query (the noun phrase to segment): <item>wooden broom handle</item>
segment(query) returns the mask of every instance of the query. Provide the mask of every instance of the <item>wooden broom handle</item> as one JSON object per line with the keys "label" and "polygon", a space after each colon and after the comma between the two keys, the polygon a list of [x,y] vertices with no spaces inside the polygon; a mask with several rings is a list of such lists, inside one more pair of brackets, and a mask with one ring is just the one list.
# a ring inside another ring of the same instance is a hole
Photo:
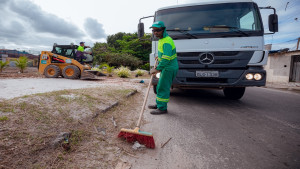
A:
{"label": "wooden broom handle", "polygon": [[[137,127],[139,128],[141,124],[142,117],[144,112],[145,107],[148,97],[151,85],[153,78],[154,75],[152,73],[151,76],[147,90],[144,100],[142,108],[140,114],[137,124],[136,128]],[[157,58],[155,61],[154,68],[156,68],[157,60]]]}

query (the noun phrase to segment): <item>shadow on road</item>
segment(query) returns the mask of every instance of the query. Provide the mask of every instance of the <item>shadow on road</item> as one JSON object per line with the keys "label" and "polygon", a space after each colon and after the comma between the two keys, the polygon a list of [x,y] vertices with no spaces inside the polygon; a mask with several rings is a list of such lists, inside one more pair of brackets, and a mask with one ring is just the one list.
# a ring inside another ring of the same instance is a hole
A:
{"label": "shadow on road", "polygon": [[241,109],[246,108],[265,109],[264,103],[256,101],[247,96],[247,90],[246,92],[244,96],[244,97],[239,100],[232,100],[225,97],[222,90],[208,89],[195,89],[187,90],[173,89],[171,92],[171,99],[173,99],[180,104],[181,103],[187,104],[190,103],[196,103],[200,105],[204,105],[218,107],[222,107],[232,109]]}

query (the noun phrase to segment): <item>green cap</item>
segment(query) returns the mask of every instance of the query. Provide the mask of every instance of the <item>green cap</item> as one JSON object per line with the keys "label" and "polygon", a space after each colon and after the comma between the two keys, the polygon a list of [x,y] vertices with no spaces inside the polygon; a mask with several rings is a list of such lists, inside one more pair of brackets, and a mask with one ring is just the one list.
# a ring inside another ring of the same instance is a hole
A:
{"label": "green cap", "polygon": [[164,22],[162,21],[158,21],[154,22],[150,28],[156,27],[157,28],[165,28]]}

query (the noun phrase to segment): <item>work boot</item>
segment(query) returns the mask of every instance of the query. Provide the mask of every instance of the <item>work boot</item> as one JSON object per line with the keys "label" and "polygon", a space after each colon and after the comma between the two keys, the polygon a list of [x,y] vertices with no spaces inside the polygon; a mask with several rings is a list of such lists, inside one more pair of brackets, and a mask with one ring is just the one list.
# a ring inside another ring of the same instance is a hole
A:
{"label": "work boot", "polygon": [[151,109],[157,109],[157,105],[155,104],[153,105],[148,105],[148,108]]}
{"label": "work boot", "polygon": [[165,114],[169,112],[167,110],[163,110],[157,109],[152,111],[151,110],[150,114],[157,115],[161,114]]}

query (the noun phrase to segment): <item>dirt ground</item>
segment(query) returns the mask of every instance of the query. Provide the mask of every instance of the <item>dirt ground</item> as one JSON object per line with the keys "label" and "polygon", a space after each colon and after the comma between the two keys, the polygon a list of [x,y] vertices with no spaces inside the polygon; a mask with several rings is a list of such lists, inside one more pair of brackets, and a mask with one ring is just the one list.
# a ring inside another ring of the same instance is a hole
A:
{"label": "dirt ground", "polygon": [[15,67],[8,67],[4,69],[3,72],[0,73],[0,79],[17,78],[43,78],[43,76],[42,75],[38,73],[38,69],[35,67],[27,67],[24,71],[24,73],[20,73],[19,69],[18,69]]}
{"label": "dirt ground", "polygon": [[[24,73],[20,73],[20,70],[18,68],[14,67],[8,67],[4,69],[3,72],[0,73],[0,79],[9,79],[14,78],[12,79],[19,78],[44,78],[44,76],[39,73],[37,67],[27,67],[24,71]],[[146,72],[143,76],[139,76],[138,78],[149,78],[149,76]],[[112,77],[106,77],[108,78],[102,77],[103,78],[108,79],[112,79],[119,78],[115,75]],[[130,79],[134,79],[135,78],[135,74],[133,71]]]}
{"label": "dirt ground", "polygon": [[[116,166],[130,166],[125,159],[129,157],[135,158],[137,153],[142,153],[146,149],[140,149],[136,150],[132,149],[132,144],[128,143],[121,139],[116,138],[121,128],[134,128],[139,115],[141,105],[142,105],[146,84],[137,83],[127,79],[114,78],[106,78],[100,82],[108,84],[106,86],[82,89],[63,90],[24,96],[11,99],[0,100],[0,168],[108,168],[116,168]],[[23,74],[19,73],[16,69],[8,68],[0,74],[0,78],[43,78],[43,75],[39,75],[36,68],[27,68]],[[57,145],[55,142],[63,132],[67,134]],[[127,96],[135,90],[139,91],[135,95]],[[119,103],[116,106],[110,109],[115,103]],[[121,86],[111,84],[117,83]]]}

